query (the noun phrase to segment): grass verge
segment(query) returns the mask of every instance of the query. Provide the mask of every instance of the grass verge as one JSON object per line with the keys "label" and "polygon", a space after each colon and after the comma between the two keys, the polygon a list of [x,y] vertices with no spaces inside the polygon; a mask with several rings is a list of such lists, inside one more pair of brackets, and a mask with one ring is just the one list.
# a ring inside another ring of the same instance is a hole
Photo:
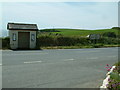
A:
{"label": "grass verge", "polygon": [[115,47],[120,47],[120,46],[116,45],[101,45],[98,44],[94,45],[86,45],[82,46],[84,45],[78,46],[45,46],[39,47],[42,49],[75,49],[88,48],[102,48]]}

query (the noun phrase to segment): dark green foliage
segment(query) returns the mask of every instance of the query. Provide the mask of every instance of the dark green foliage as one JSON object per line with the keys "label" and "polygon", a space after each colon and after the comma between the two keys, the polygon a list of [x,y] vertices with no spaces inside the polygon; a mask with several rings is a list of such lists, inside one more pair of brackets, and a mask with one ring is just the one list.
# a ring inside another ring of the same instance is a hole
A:
{"label": "dark green foliage", "polygon": [[76,37],[72,37],[58,36],[50,36],[46,35],[48,36],[40,36],[37,38],[37,42],[38,44],[36,45],[43,46],[74,46],[78,44],[85,45],[86,45],[90,44],[90,40],[86,38]]}
{"label": "dark green foliage", "polygon": [[118,62],[114,64],[117,68],[118,73],[120,73],[120,60],[118,60]]}
{"label": "dark green foliage", "polygon": [[104,37],[102,38],[97,42],[99,42],[105,44],[118,44],[118,39],[116,38]]}
{"label": "dark green foliage", "polygon": [[73,45],[74,47],[75,43],[75,38],[67,37],[58,37],[56,38],[57,42],[57,45],[60,46],[72,46]]}
{"label": "dark green foliage", "polygon": [[50,46],[54,45],[54,38],[50,36],[41,36],[37,38],[37,45],[42,46]]}
{"label": "dark green foliage", "polygon": [[[83,37],[73,37],[59,36],[53,36],[45,35],[47,36],[43,35],[45,36],[40,36],[37,38],[37,42],[38,44],[36,45],[41,46],[76,46],[80,45],[78,46],[83,45],[94,45],[93,47],[99,47],[104,45],[105,44],[118,44],[118,39],[116,38],[112,38],[104,37],[98,40],[91,40],[87,38]],[[96,44],[100,44],[99,45],[95,45]]]}
{"label": "dark green foliage", "polygon": [[10,48],[10,38],[8,37],[4,37],[6,38],[2,38],[2,48]]}
{"label": "dark green foliage", "polygon": [[114,64],[114,65],[118,67],[119,65],[120,67],[120,61],[118,61],[118,62]]}
{"label": "dark green foliage", "polygon": [[113,27],[112,29],[120,30],[120,27]]}
{"label": "dark green foliage", "polygon": [[120,32],[117,36],[117,38],[119,38],[120,40]]}
{"label": "dark green foliage", "polygon": [[106,37],[111,37],[116,38],[116,36],[115,32],[107,32],[103,33],[103,36]]}

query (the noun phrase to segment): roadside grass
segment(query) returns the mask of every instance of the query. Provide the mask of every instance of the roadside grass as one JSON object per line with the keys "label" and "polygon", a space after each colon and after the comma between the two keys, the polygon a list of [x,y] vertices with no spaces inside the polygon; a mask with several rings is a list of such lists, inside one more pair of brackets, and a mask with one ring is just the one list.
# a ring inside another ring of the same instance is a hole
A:
{"label": "roadside grass", "polygon": [[120,66],[120,61],[114,64],[116,66]]}
{"label": "roadside grass", "polygon": [[118,45],[107,45],[95,44],[96,45],[92,44],[94,45],[83,45],[69,46],[42,46],[39,48],[44,49],[79,49],[92,48],[103,48],[114,47],[118,47]]}
{"label": "roadside grass", "polygon": [[86,48],[92,48],[92,46],[48,46],[44,47],[44,46],[40,48],[42,49],[73,49]]}

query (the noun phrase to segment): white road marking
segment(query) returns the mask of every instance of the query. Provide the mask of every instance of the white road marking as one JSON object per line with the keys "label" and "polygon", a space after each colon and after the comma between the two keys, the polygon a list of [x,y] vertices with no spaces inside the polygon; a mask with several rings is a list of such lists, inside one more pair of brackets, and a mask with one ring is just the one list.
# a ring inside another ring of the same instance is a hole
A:
{"label": "white road marking", "polygon": [[1,67],[3,65],[1,64],[0,64]]}
{"label": "white road marking", "polygon": [[66,59],[63,61],[72,61],[76,59],[74,59]]}
{"label": "white road marking", "polygon": [[24,62],[25,64],[34,63],[41,63],[43,61],[33,61],[29,62]]}

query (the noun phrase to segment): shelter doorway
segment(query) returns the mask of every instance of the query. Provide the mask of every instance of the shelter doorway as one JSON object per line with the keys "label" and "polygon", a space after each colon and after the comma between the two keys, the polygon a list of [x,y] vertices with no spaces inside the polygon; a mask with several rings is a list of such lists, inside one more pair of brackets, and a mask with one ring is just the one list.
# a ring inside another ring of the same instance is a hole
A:
{"label": "shelter doorway", "polygon": [[21,49],[29,49],[30,47],[30,32],[18,32],[18,48]]}

